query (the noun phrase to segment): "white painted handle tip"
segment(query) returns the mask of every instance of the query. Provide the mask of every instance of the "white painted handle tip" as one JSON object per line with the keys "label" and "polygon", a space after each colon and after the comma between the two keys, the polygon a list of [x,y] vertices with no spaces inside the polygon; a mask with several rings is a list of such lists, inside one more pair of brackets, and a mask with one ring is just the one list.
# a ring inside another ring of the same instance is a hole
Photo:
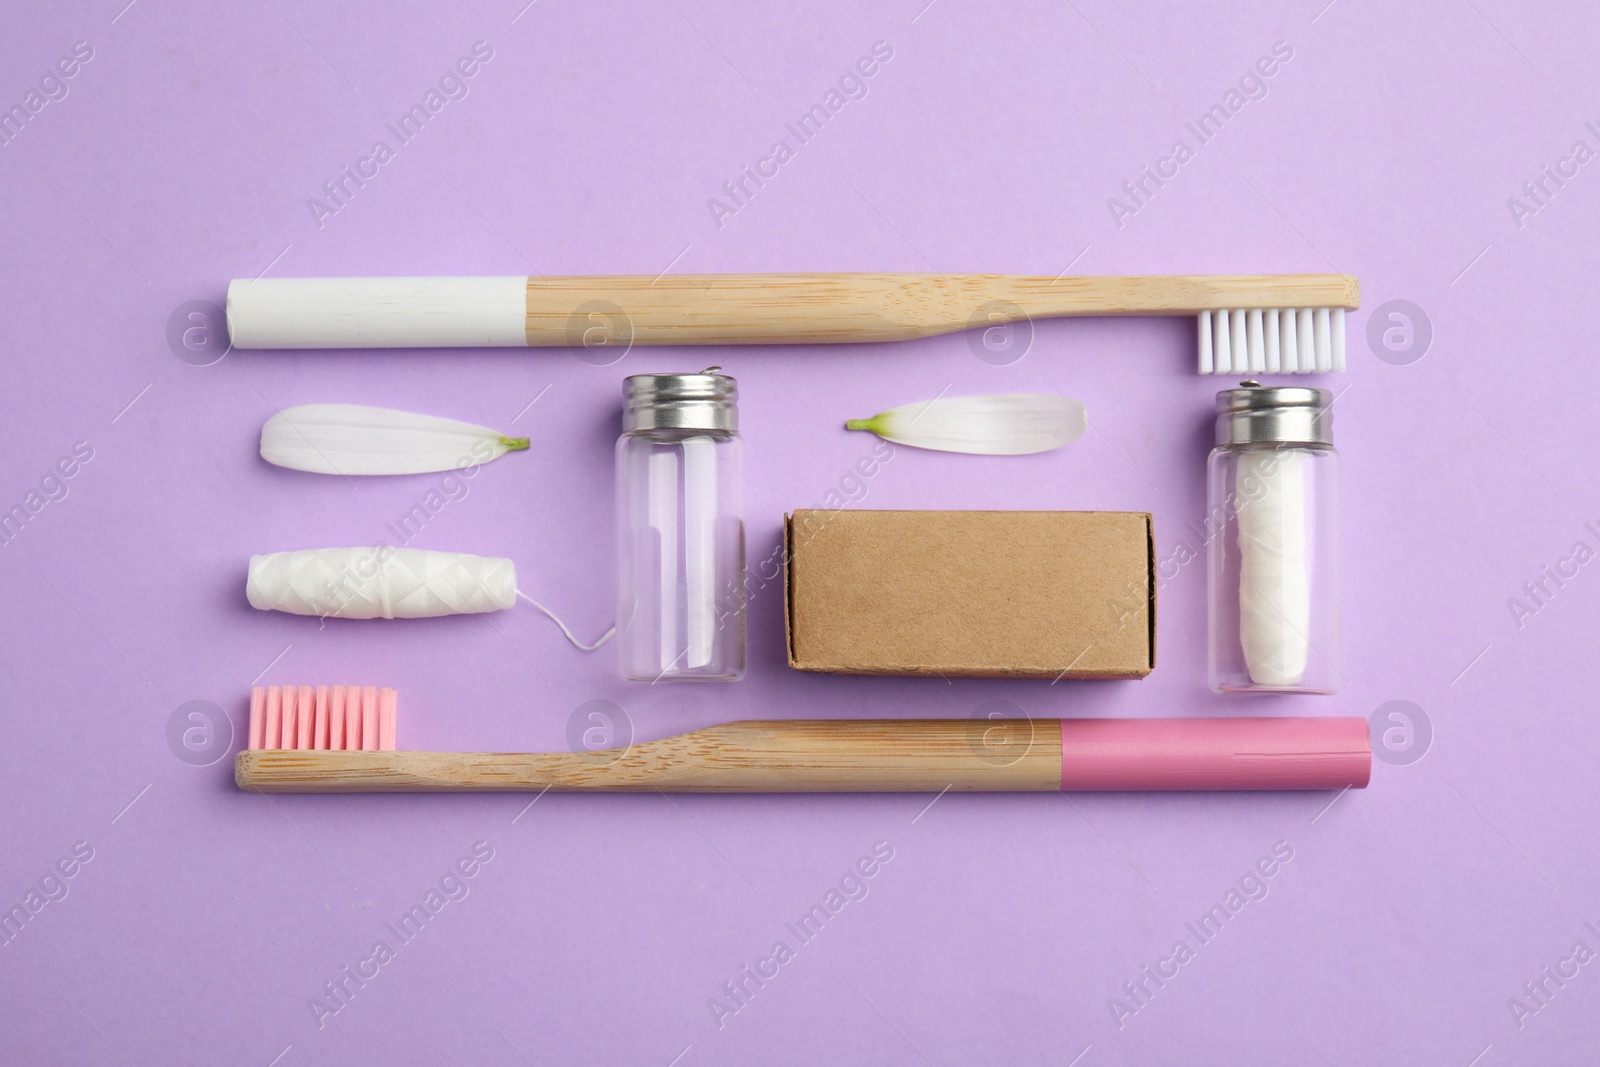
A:
{"label": "white painted handle tip", "polygon": [[234,279],[228,289],[226,314],[232,347],[245,349],[526,347],[527,277],[316,278]]}

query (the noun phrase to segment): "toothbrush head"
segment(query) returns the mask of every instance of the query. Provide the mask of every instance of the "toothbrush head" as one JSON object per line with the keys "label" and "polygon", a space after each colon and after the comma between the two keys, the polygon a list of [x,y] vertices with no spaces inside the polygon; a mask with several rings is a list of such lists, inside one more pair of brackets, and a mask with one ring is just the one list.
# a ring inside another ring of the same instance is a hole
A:
{"label": "toothbrush head", "polygon": [[1199,369],[1200,374],[1296,374],[1342,372],[1346,371],[1345,307],[1308,307],[1296,308],[1203,310],[1198,313]]}
{"label": "toothbrush head", "polygon": [[262,749],[370,751],[395,750],[397,690],[370,686],[272,686],[251,688],[248,749]]}

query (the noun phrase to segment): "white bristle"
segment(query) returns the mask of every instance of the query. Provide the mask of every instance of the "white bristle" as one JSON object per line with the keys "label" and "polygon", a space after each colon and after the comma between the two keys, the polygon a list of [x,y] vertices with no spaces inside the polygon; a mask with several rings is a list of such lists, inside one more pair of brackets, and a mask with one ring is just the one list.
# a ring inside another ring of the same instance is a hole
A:
{"label": "white bristle", "polygon": [[1289,374],[1298,372],[1298,352],[1296,318],[1295,309],[1282,309],[1280,321],[1281,372]]}
{"label": "white bristle", "polygon": [[1263,330],[1265,343],[1265,372],[1271,374],[1280,373],[1281,366],[1279,312],[1276,308],[1265,311]]}
{"label": "white bristle", "polygon": [[1220,310],[1215,313],[1215,333],[1214,340],[1216,372],[1220,374],[1231,374],[1232,370],[1230,333],[1229,329],[1230,313],[1226,310]]}
{"label": "white bristle", "polygon": [[1315,371],[1319,373],[1328,373],[1332,368],[1332,349],[1329,310],[1325,308],[1318,308],[1315,312],[1316,357]]}
{"label": "white bristle", "polygon": [[1249,369],[1253,374],[1265,371],[1265,356],[1263,332],[1263,317],[1260,309],[1251,309],[1247,314],[1248,347]]}
{"label": "white bristle", "polygon": [[1346,317],[1344,307],[1261,309],[1218,309],[1198,312],[1197,324],[1200,374],[1251,375],[1334,373],[1346,371]]}

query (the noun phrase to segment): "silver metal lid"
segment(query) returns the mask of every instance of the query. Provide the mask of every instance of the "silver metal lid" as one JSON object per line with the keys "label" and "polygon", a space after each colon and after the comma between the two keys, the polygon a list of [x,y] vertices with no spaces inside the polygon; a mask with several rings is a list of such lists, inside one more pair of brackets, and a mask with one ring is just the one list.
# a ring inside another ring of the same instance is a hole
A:
{"label": "silver metal lid", "polygon": [[623,433],[661,429],[734,433],[738,428],[736,380],[719,372],[721,367],[712,366],[698,373],[645,374],[629,376],[624,381],[624,402]]}
{"label": "silver metal lid", "polygon": [[1216,441],[1219,446],[1255,444],[1291,444],[1333,446],[1330,390],[1306,387],[1264,387],[1254,380],[1244,380],[1238,388],[1221,391],[1217,395]]}

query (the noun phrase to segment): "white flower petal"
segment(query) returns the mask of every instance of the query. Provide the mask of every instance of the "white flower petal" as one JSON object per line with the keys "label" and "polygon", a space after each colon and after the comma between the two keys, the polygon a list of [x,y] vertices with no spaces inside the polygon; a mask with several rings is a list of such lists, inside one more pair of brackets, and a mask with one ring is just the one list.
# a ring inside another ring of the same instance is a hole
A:
{"label": "white flower petal", "polygon": [[346,404],[309,404],[285,409],[270,418],[263,427],[260,446],[262,458],[278,466],[311,472],[344,475],[410,474],[454,470],[486,463],[510,451],[528,448],[527,439],[508,437],[492,429],[455,420],[383,408]]}
{"label": "white flower petal", "polygon": [[1057,394],[1005,394],[967,397],[942,397],[892,408],[869,419],[849,421],[847,428],[871,431],[895,443],[936,450],[981,454],[1011,455],[1037,453],[1059,448],[1079,438],[1087,427],[1085,408],[1081,403]]}

